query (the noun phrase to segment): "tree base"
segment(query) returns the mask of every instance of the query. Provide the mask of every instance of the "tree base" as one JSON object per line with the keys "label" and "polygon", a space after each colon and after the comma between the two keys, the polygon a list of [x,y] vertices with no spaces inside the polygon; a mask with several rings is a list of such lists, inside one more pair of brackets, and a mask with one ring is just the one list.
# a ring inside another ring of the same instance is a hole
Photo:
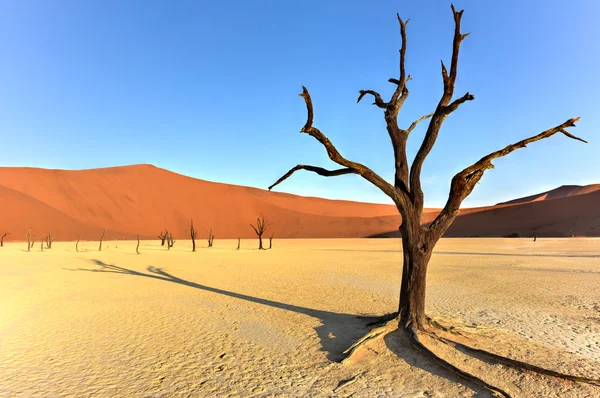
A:
{"label": "tree base", "polygon": [[396,314],[387,314],[380,317],[362,317],[366,319],[373,319],[370,324],[382,323],[382,326],[373,329],[344,352],[347,356],[341,363],[358,363],[367,355],[371,355],[374,351],[371,347],[378,341],[390,337],[404,339],[407,343],[403,347],[411,347],[417,352],[454,375],[467,387],[483,388],[494,396],[501,397],[513,397],[509,392],[451,363],[435,352],[434,346],[439,345],[456,351],[462,355],[492,365],[537,375],[541,377],[547,377],[575,383],[582,383],[594,386],[600,386],[600,380],[566,374],[510,358],[485,350],[477,348],[458,340],[462,340],[467,338],[458,328],[446,327],[428,318],[427,324],[419,327],[412,325],[405,328],[400,327]]}

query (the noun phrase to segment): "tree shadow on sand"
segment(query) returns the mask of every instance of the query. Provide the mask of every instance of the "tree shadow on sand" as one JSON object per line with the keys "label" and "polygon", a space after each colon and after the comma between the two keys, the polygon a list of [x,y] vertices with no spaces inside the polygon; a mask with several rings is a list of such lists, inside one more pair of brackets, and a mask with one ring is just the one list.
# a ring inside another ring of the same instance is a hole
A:
{"label": "tree shadow on sand", "polygon": [[[339,362],[346,357],[345,351],[354,343],[373,329],[381,325],[380,321],[382,317],[373,315],[344,314],[308,308],[255,297],[212,287],[193,282],[174,276],[163,269],[152,266],[146,267],[147,273],[105,263],[100,260],[95,259],[90,261],[101,268],[95,269],[86,269],[82,268],[72,269],[66,269],[72,271],[83,271],[103,273],[112,273],[144,277],[162,281],[176,283],[201,290],[271,307],[302,314],[319,319],[321,325],[314,328],[320,341],[322,351],[327,352],[327,357],[330,361]],[[392,349],[399,357],[410,365],[421,369],[436,376],[442,377],[452,382],[463,384],[474,391],[477,397],[488,396],[486,390],[459,378],[441,367],[426,360],[416,360],[415,351],[406,346],[406,350]],[[390,346],[396,348],[395,344]]]}

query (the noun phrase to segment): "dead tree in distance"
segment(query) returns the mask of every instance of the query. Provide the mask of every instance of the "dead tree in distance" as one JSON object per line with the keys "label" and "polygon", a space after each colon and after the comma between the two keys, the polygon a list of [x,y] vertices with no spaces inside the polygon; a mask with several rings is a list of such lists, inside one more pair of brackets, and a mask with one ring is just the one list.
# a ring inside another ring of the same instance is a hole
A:
{"label": "dead tree in distance", "polygon": [[265,250],[263,247],[262,236],[266,229],[268,225],[264,218],[264,214],[263,216],[261,212],[261,217],[257,218],[256,226],[251,224],[250,225],[253,229],[257,235],[259,240],[259,250]]}
{"label": "dead tree in distance", "polygon": [[170,250],[173,246],[176,241],[173,238],[172,233],[169,233],[168,235],[167,242],[168,250]]}
{"label": "dead tree in distance", "polygon": [[272,235],[269,237],[269,249],[273,248],[272,247],[272,241],[274,234],[270,234]]}
{"label": "dead tree in distance", "polygon": [[208,238],[207,239],[209,248],[213,246],[214,239],[215,237],[213,233],[212,232],[212,227],[209,232]]}
{"label": "dead tree in distance", "polygon": [[192,251],[195,252],[196,248],[195,239],[197,235],[197,230],[194,229],[193,220],[192,218],[190,225],[190,234],[192,242]]}
{"label": "dead tree in distance", "polygon": [[139,234],[137,234],[137,240],[136,253],[139,255],[140,254],[139,249],[140,241]]}
{"label": "dead tree in distance", "polygon": [[31,231],[26,226],[27,240],[27,247],[28,245],[27,251],[29,252],[31,248]]}
{"label": "dead tree in distance", "polygon": [[[367,95],[374,97],[374,105],[383,111],[387,131],[393,147],[395,172],[394,183],[390,183],[363,164],[346,159],[320,130],[313,126],[314,110],[309,91],[304,87],[300,96],[304,99],[307,109],[307,120],[301,132],[310,135],[324,146],[330,159],[342,167],[334,170],[300,164],[292,168],[272,185],[269,190],[288,178],[297,170],[306,170],[327,177],[351,174],[359,175],[377,187],[393,200],[402,218],[402,223],[399,228],[402,236],[403,268],[398,311],[386,319],[397,318],[398,327],[414,346],[443,366],[459,376],[506,396],[505,392],[461,370],[438,357],[421,342],[420,335],[430,333],[435,326],[424,316],[427,267],[435,245],[458,215],[461,203],[472,191],[487,170],[493,168],[493,161],[529,144],[561,133],[570,138],[586,142],[568,132],[566,128],[573,127],[580,118],[571,118],[561,124],[487,155],[458,173],[452,178],[449,196],[445,206],[433,221],[427,226],[421,225],[424,202],[421,179],[422,166],[434,145],[444,120],[466,102],[474,100],[474,96],[469,92],[453,100],[455,85],[458,74],[458,62],[461,43],[469,35],[461,33],[461,19],[464,11],[458,11],[451,5],[454,21],[454,30],[451,61],[449,71],[442,60],[441,71],[443,83],[443,93],[433,113],[420,117],[405,129],[398,126],[398,115],[409,94],[407,83],[412,78],[406,73],[405,66],[407,21],[403,21],[398,14],[401,39],[399,78],[388,79],[396,87],[389,100],[385,101],[378,92],[371,90],[360,90],[357,103]],[[406,151],[408,137],[418,124],[430,118],[424,138],[410,167]],[[530,365],[502,358],[505,365],[532,370]],[[536,372],[550,374],[547,370],[536,368]],[[572,375],[560,375],[560,377],[573,379]]]}
{"label": "dead tree in distance", "polygon": [[102,244],[106,231],[106,229],[104,229],[102,234],[100,238],[99,246],[99,250],[100,252],[102,248]]}
{"label": "dead tree in distance", "polygon": [[0,247],[3,247],[3,242],[5,237],[11,233],[6,232],[8,233],[4,233],[0,238]]}
{"label": "dead tree in distance", "polygon": [[36,241],[36,234],[33,234],[31,245],[31,248],[33,248]]}
{"label": "dead tree in distance", "polygon": [[240,250],[240,239],[238,236],[238,242],[237,249],[235,250]]}
{"label": "dead tree in distance", "polygon": [[76,243],[76,252],[78,252],[78,246],[81,236],[82,235],[79,235],[77,240]]}
{"label": "dead tree in distance", "polygon": [[41,248],[42,253],[44,250],[44,242],[46,237],[43,235],[42,234],[42,238],[40,242]]}
{"label": "dead tree in distance", "polygon": [[46,243],[46,247],[49,249],[51,249],[52,243],[54,242],[55,238],[49,233],[45,238]]}
{"label": "dead tree in distance", "polygon": [[161,241],[161,246],[164,246],[166,240],[168,236],[168,232],[166,228],[164,234],[161,230],[161,233],[159,233],[158,237]]}

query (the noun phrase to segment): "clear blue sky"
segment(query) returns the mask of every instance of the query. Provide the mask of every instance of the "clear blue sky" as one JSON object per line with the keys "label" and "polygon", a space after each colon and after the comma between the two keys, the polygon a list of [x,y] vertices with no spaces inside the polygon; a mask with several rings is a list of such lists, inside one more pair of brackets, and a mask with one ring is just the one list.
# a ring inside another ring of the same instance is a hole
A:
{"label": "clear blue sky", "polygon": [[[0,165],[76,169],[148,163],[201,179],[265,188],[298,162],[334,168],[322,147],[312,137],[298,133],[306,118],[305,104],[297,95],[305,84],[313,96],[316,124],[347,158],[367,164],[386,179],[393,180],[393,157],[381,110],[366,103],[356,104],[359,89],[374,89],[389,97],[394,87],[386,79],[398,76],[398,49],[400,45],[396,12],[411,20],[408,27],[407,71],[412,75],[411,94],[399,118],[404,125],[434,109],[441,94],[440,58],[449,63],[453,25],[449,1],[345,1],[179,1],[5,0],[0,2]],[[492,151],[580,115],[583,119],[572,132],[590,141],[588,145],[559,136],[532,145],[495,162],[497,169],[489,170],[464,206],[484,205],[556,187],[563,184],[600,183],[599,93],[600,35],[600,2],[586,0],[455,1],[457,9],[464,8],[463,31],[472,33],[463,43],[456,95],[469,91],[477,97],[449,117],[422,171],[427,207],[444,205],[452,175]],[[389,203],[387,197],[358,176],[327,178],[302,171],[278,187],[279,191],[323,197]],[[425,124],[412,134],[408,149],[411,160],[424,134]]]}

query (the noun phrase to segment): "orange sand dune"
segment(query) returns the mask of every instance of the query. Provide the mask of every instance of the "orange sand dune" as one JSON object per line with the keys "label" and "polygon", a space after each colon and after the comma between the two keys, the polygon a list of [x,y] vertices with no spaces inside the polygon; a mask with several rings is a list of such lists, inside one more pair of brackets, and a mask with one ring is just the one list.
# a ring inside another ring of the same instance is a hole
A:
{"label": "orange sand dune", "polygon": [[[371,236],[396,236],[401,219],[395,206],[306,197],[195,179],[149,165],[130,166],[74,171],[31,168],[0,168],[0,195],[3,205],[0,209],[0,233],[11,232],[6,240],[24,240],[26,224],[36,234],[51,232],[60,240],[75,240],[80,233],[83,239],[96,240],[103,228],[107,228],[107,239],[132,239],[139,233],[142,239],[152,239],[166,227],[179,239],[187,239],[189,232],[189,220],[193,217],[200,239],[212,228],[217,238],[250,238],[255,235],[249,225],[262,212],[271,225],[266,234],[282,238],[351,238]],[[555,191],[563,192],[563,198],[550,201],[537,201],[467,209],[463,209],[455,224],[448,232],[447,236],[500,236],[516,232],[522,235],[536,233],[540,236],[565,236],[571,231],[578,235],[600,235],[599,201],[600,185],[580,188],[576,196],[562,187]],[[423,215],[423,223],[431,222],[439,210],[427,208]],[[558,194],[543,193],[548,197]]]}
{"label": "orange sand dune", "polygon": [[498,205],[511,204],[516,204],[536,201],[556,199],[570,196],[574,196],[594,192],[600,190],[600,184],[593,184],[584,186],[572,185],[564,185],[558,188],[552,190],[529,196],[512,200],[510,201],[498,203]]}

